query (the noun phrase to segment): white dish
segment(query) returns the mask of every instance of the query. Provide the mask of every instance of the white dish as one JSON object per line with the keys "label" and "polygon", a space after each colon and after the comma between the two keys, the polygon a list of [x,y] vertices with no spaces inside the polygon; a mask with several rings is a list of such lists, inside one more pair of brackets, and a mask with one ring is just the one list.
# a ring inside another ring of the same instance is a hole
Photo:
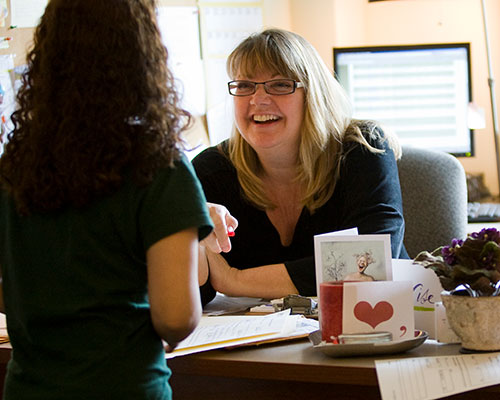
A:
{"label": "white dish", "polygon": [[308,337],[314,348],[321,351],[326,355],[334,357],[368,356],[382,354],[394,354],[404,352],[420,346],[429,337],[426,331],[415,330],[415,336],[414,338],[402,341],[397,341],[373,343],[361,344],[340,344],[326,343],[322,342],[321,331],[319,330],[311,333]]}

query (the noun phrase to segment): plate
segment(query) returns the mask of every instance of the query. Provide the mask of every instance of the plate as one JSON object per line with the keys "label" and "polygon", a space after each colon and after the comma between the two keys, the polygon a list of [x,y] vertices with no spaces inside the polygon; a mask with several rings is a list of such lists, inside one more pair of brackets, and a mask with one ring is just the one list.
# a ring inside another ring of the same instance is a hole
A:
{"label": "plate", "polygon": [[404,352],[420,346],[429,337],[426,331],[415,330],[414,338],[401,341],[396,341],[375,343],[359,344],[340,344],[326,343],[322,342],[321,330],[318,330],[311,333],[308,337],[314,348],[322,351],[325,355],[335,357],[368,356],[382,354],[394,354]]}

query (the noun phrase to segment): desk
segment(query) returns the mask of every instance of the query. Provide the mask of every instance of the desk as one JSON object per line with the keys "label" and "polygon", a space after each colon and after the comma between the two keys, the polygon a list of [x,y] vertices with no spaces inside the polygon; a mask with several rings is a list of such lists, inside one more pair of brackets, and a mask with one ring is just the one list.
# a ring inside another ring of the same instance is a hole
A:
{"label": "desk", "polygon": [[[171,359],[168,363],[173,372],[171,383],[175,400],[189,399],[218,400],[230,399],[245,400],[255,399],[264,400],[353,399],[380,399],[374,360],[379,359],[425,356],[455,355],[459,353],[460,345],[440,345],[433,341],[428,341],[416,349],[399,355],[355,358],[331,358],[314,349],[307,339],[298,341],[228,350],[217,350]],[[500,399],[500,385],[497,385],[449,397],[453,399],[475,399],[487,397]]]}
{"label": "desk", "polygon": [[[307,339],[227,350],[215,350],[171,359],[167,361],[174,374],[170,382],[174,393],[173,400],[227,400],[283,400],[361,399],[365,400],[380,399],[380,395],[374,361],[380,359],[451,355],[459,354],[460,345],[441,345],[433,341],[426,342],[416,349],[402,354],[389,356],[345,358],[331,358],[314,349]],[[493,399],[500,398],[500,384],[448,397],[450,399],[475,400],[488,396]],[[1,344],[0,349],[0,383],[3,383],[6,364],[10,357],[11,348],[9,344]]]}

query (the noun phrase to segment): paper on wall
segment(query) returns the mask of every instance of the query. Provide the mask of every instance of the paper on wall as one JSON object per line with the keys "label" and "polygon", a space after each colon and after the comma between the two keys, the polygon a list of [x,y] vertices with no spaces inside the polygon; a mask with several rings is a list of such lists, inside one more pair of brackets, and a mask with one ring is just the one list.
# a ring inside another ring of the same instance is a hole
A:
{"label": "paper on wall", "polygon": [[34,27],[38,25],[39,21],[45,10],[48,0],[10,0],[11,8],[11,24],[19,28],[27,28]]}

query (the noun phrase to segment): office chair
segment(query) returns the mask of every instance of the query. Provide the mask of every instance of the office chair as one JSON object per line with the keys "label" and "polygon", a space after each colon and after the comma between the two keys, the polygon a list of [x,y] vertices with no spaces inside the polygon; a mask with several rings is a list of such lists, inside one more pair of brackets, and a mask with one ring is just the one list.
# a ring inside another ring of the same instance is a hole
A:
{"label": "office chair", "polygon": [[426,250],[431,251],[440,246],[450,244],[453,238],[465,239],[467,232],[467,190],[466,175],[463,167],[457,159],[448,153],[431,150],[408,147],[403,146],[402,156],[398,164],[403,203],[403,212],[405,220],[405,229],[404,244],[410,257],[414,258],[420,251]]}

